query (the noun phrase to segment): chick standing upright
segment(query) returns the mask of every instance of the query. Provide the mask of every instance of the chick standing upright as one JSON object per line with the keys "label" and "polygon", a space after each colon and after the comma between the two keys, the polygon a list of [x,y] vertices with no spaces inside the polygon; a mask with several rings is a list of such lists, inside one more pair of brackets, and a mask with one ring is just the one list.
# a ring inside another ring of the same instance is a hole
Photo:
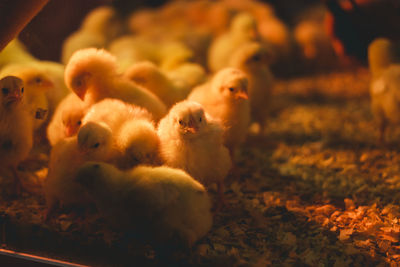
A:
{"label": "chick standing upright", "polygon": [[219,189],[220,197],[222,196],[223,181],[227,175],[232,165],[228,149],[224,146],[222,137],[223,131],[221,126],[206,114],[202,106],[196,102],[186,100],[178,103],[172,107],[167,116],[160,121],[158,128],[158,134],[160,138],[160,152],[165,164],[172,167],[183,169],[196,179],[206,186],[212,183],[217,183]]}
{"label": "chick standing upright", "polygon": [[251,119],[259,123],[261,131],[261,134],[270,108],[273,83],[274,79],[273,75],[270,70],[268,64],[270,57],[269,51],[259,43],[255,42],[249,42],[238,48],[232,56],[230,65],[243,71],[247,75],[249,82],[248,91],[251,108]]}
{"label": "chick standing upright", "polygon": [[125,78],[121,76],[117,73],[117,67],[115,59],[111,54],[104,50],[92,48],[79,50],[74,53],[67,65],[65,71],[65,79],[67,86],[81,98],[88,107],[97,102],[105,98],[115,98],[146,108],[154,117],[157,120],[161,119],[166,113],[166,106],[159,98],[148,90],[139,86]]}
{"label": "chick standing upright", "polygon": [[15,183],[18,191],[20,184],[20,180],[17,171],[17,167],[20,162],[27,158],[33,144],[33,122],[28,109],[23,102],[23,97],[24,89],[22,80],[14,76],[6,76],[0,80],[0,86],[1,90],[0,97],[1,102],[0,111],[0,165],[2,168],[1,172],[4,173],[4,170],[8,168],[12,171]]}
{"label": "chick standing upright", "polygon": [[258,38],[257,23],[253,16],[247,13],[240,13],[234,17],[231,23],[229,31],[224,34],[219,36],[214,40],[210,46],[208,56],[208,66],[212,72],[216,72],[223,68],[228,66],[230,58],[236,49],[243,44],[250,41],[256,41]]}
{"label": "chick standing upright", "polygon": [[188,99],[202,104],[205,110],[209,114],[223,125],[224,133],[223,135],[224,143],[230,151],[233,157],[236,147],[240,145],[245,140],[250,122],[250,104],[248,98],[248,94],[247,90],[248,86],[248,79],[246,74],[240,70],[235,68],[226,68],[216,73],[210,82],[194,88]]}
{"label": "chick standing upright", "polygon": [[205,188],[186,173],[180,170],[167,167],[152,167],[140,166],[125,172],[121,171],[109,164],[104,163],[88,162],[79,169],[76,180],[83,186],[94,201],[101,214],[115,227],[119,230],[132,231],[145,242],[159,247],[175,245],[179,246],[190,247],[210,230],[212,224],[211,203]]}

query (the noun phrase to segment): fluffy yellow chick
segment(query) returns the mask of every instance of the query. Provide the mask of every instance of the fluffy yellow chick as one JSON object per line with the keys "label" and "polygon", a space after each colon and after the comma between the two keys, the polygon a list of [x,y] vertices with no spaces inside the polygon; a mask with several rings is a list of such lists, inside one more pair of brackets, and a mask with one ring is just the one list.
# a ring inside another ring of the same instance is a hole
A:
{"label": "fluffy yellow chick", "polygon": [[3,68],[0,72],[0,77],[11,75],[17,76],[19,78],[23,80],[24,84],[25,103],[28,107],[34,124],[34,130],[38,130],[43,123],[47,121],[49,110],[49,105],[46,93],[49,90],[53,89],[54,85],[50,77],[43,71],[31,65],[27,64],[9,64]]}
{"label": "fluffy yellow chick", "polygon": [[28,156],[33,144],[33,122],[28,109],[23,102],[24,86],[22,80],[14,76],[6,76],[0,80],[0,86],[1,90],[0,97],[1,104],[0,109],[0,165],[3,170],[1,171],[3,174],[5,169],[10,169],[14,176],[14,180],[18,191],[20,184],[20,180],[17,171],[18,164]]}
{"label": "fluffy yellow chick", "polygon": [[206,112],[222,123],[224,130],[224,143],[229,149],[232,156],[235,151],[235,148],[245,140],[250,122],[250,104],[248,98],[248,79],[246,74],[241,70],[234,68],[225,68],[215,74],[211,81],[203,85],[196,87],[188,97],[188,99],[202,104]]}
{"label": "fluffy yellow chick", "polygon": [[68,87],[89,106],[105,98],[115,98],[146,108],[154,117],[157,120],[161,119],[166,113],[166,106],[159,98],[148,90],[137,85],[128,79],[118,75],[116,62],[114,57],[106,51],[93,48],[79,50],[74,53],[67,65],[65,71],[65,80]]}
{"label": "fluffy yellow chick", "polygon": [[129,168],[139,163],[154,164],[159,164],[158,155],[158,137],[154,128],[154,123],[151,114],[144,109],[124,102],[117,99],[105,99],[92,106],[82,120],[82,127],[91,122],[98,123],[103,123],[109,127],[112,134],[112,140],[114,149],[118,151],[119,157],[115,159],[114,163],[121,168]]}
{"label": "fluffy yellow chick", "polygon": [[169,78],[174,85],[174,87],[181,88],[189,88],[188,93],[190,93],[189,89],[190,90],[196,86],[201,84],[205,82],[207,78],[207,74],[205,70],[201,65],[194,63],[184,63],[172,70],[165,71],[166,76]]}
{"label": "fluffy yellow chick", "polygon": [[7,44],[7,45],[0,53],[0,67],[2,67],[8,64],[13,63],[23,63],[30,62],[36,60],[36,58],[31,55],[27,50],[23,44],[16,38]]}
{"label": "fluffy yellow chick", "polygon": [[74,52],[81,49],[92,47],[101,48],[105,48],[110,41],[122,34],[124,30],[122,22],[112,7],[108,6],[101,6],[94,9],[85,16],[80,28],[69,36],[67,38],[64,42],[62,48],[62,61],[65,65]]}
{"label": "fluffy yellow chick", "polygon": [[108,163],[88,162],[79,169],[76,180],[85,188],[94,201],[101,214],[115,227],[120,231],[132,231],[142,237],[144,242],[149,243],[157,247],[159,246],[175,244],[179,246],[190,247],[199,239],[203,237],[210,229],[212,225],[211,203],[208,194],[203,186],[182,170],[165,167],[153,167],[139,166],[128,171],[121,171]]}
{"label": "fluffy yellow chick", "polygon": [[153,63],[149,61],[145,61],[143,62],[137,63],[128,68],[124,74],[124,76],[128,78],[138,84],[146,88],[155,94],[169,107],[178,102],[186,98],[192,88],[188,87],[185,83],[182,83],[183,86],[179,87],[175,86],[171,80]]}
{"label": "fluffy yellow chick", "polygon": [[193,60],[194,55],[193,51],[181,42],[177,41],[168,41],[162,43],[159,48],[159,53],[158,59],[160,66],[163,70],[170,70],[175,68],[182,64]]}
{"label": "fluffy yellow chick", "polygon": [[378,124],[379,128],[379,139],[382,144],[385,140],[385,132],[386,128],[389,124],[396,125],[400,123],[400,64],[393,64],[388,67],[382,74],[380,78],[373,80],[370,87],[371,104],[371,108],[374,116]]}
{"label": "fluffy yellow chick", "polygon": [[391,64],[400,63],[400,46],[395,44],[390,40],[386,38],[378,38],[372,41],[368,47],[368,58],[369,68],[372,75],[373,80],[379,78],[382,74]]}
{"label": "fluffy yellow chick", "polygon": [[233,52],[240,46],[245,43],[251,41],[256,41],[258,38],[257,25],[256,21],[253,16],[247,13],[240,13],[234,17],[231,23],[229,31],[219,36],[214,40],[210,46],[208,56],[208,67],[212,72],[216,72],[223,68],[228,66],[230,57],[231,57]]}
{"label": "fluffy yellow chick", "polygon": [[[48,175],[44,184],[44,191],[46,199],[46,203],[48,208],[46,217],[50,217],[55,210],[60,205],[67,205],[80,204],[89,202],[84,190],[80,186],[74,179],[78,168],[84,163],[91,160],[95,160],[99,161],[108,160],[113,156],[111,146],[111,133],[107,126],[103,124],[90,123],[80,129],[79,136],[70,137],[61,140],[52,148],[50,156]],[[90,135],[95,131],[96,135]]]}
{"label": "fluffy yellow chick", "polygon": [[269,68],[270,56],[269,50],[260,43],[256,42],[250,42],[243,45],[236,50],[232,57],[230,64],[233,67],[242,70],[247,76],[249,83],[248,88],[248,92],[251,108],[251,118],[255,121],[259,123],[261,130],[263,129],[268,113],[271,101],[271,92],[272,90],[274,77]]}
{"label": "fluffy yellow chick", "polygon": [[120,168],[124,169],[131,168],[139,164],[152,165],[152,166],[161,165],[161,161],[159,149],[159,136],[157,135],[157,131],[154,125],[151,121],[143,119],[133,119],[124,123],[117,135],[116,141],[117,143],[117,147],[121,153],[121,157],[117,160],[116,165]]}
{"label": "fluffy yellow chick", "polygon": [[82,123],[82,119],[86,113],[86,109],[83,101],[73,93],[71,93],[63,99],[57,108],[48,126],[47,131],[47,137],[51,145],[53,146],[62,139],[75,135],[78,131]]}
{"label": "fluffy yellow chick", "polygon": [[223,130],[220,124],[212,120],[205,112],[202,106],[196,102],[186,100],[178,103],[172,107],[167,116],[160,121],[158,128],[158,134],[160,138],[160,151],[162,158],[166,165],[184,170],[197,180],[206,185],[213,183],[217,183],[219,189],[220,197],[222,197],[223,181],[227,175],[232,165],[228,149],[223,144]]}

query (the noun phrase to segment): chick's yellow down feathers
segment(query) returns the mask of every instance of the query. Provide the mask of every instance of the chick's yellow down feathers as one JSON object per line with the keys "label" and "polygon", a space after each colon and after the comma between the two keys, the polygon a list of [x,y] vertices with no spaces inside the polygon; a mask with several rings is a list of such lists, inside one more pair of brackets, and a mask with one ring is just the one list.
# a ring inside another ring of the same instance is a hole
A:
{"label": "chick's yellow down feathers", "polygon": [[377,38],[370,43],[368,47],[368,58],[369,68],[373,79],[379,78],[388,67],[392,64],[396,64],[400,63],[400,45],[395,43],[387,38]]}
{"label": "chick's yellow down feathers", "polygon": [[94,162],[88,162],[79,169],[76,180],[85,188],[102,214],[111,224],[119,229],[128,230],[138,233],[143,237],[144,241],[154,245],[167,244],[173,244],[174,240],[178,245],[191,246],[208,232],[212,225],[211,203],[206,191],[203,186],[183,171],[166,167],[153,167],[139,166],[125,172],[121,171],[109,164]]}
{"label": "chick's yellow down feathers", "polygon": [[65,80],[68,87],[74,92],[89,106],[105,98],[116,98],[136,105],[145,108],[158,120],[166,114],[166,106],[157,96],[148,90],[139,86],[118,74],[116,62],[114,57],[106,51],[93,48],[79,50],[74,53],[66,67],[65,74]]}
{"label": "chick's yellow down feathers", "polygon": [[231,161],[228,150],[223,144],[222,136],[223,132],[222,127],[209,116],[205,112],[202,106],[196,102],[186,100],[178,103],[172,107],[167,116],[160,121],[158,128],[158,134],[160,138],[160,150],[162,158],[166,165],[184,170],[197,180],[206,185],[213,183],[221,183],[227,175],[231,167]]}
{"label": "chick's yellow down feathers", "polygon": [[222,123],[224,131],[223,137],[224,139],[224,143],[232,154],[234,152],[235,148],[245,140],[250,122],[250,106],[247,89],[248,87],[248,79],[246,74],[241,70],[234,68],[225,68],[215,74],[215,76],[207,83],[194,88],[190,95],[189,94],[188,99],[202,104],[206,112],[210,114],[215,119]]}

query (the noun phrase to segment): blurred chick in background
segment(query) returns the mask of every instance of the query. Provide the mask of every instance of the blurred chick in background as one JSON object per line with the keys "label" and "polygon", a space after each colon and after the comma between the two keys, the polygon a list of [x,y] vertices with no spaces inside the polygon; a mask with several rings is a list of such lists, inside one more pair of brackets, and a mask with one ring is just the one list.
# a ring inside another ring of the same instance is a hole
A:
{"label": "blurred chick in background", "polygon": [[216,72],[223,68],[228,66],[230,58],[236,49],[241,45],[247,42],[252,41],[256,41],[259,37],[257,29],[257,23],[253,16],[247,13],[240,13],[233,18],[230,25],[229,31],[215,38],[210,46],[208,56],[208,67],[212,72]]}
{"label": "blurred chick in background", "polygon": [[274,81],[274,77],[269,68],[269,64],[271,61],[271,51],[268,51],[268,48],[257,42],[249,42],[239,47],[232,56],[229,66],[242,70],[247,76],[249,83],[248,88],[248,92],[251,108],[251,118],[259,124],[260,128],[260,132],[262,134],[266,120],[269,113],[271,101],[272,91]]}
{"label": "blurred chick in background", "polygon": [[88,13],[82,22],[81,27],[75,32],[70,35],[63,43],[61,61],[66,65],[74,52],[80,49],[92,47],[101,48],[105,48],[109,42],[125,32],[123,22],[114,9],[110,6],[100,6]]}
{"label": "blurred chick in background", "polygon": [[[128,78],[134,82],[146,88],[152,92],[156,95],[169,107],[178,102],[186,98],[190,92],[192,88],[185,86],[179,87],[174,84],[153,62],[145,61],[134,64],[125,71],[124,76]],[[182,85],[187,85],[183,83]]]}
{"label": "blurred chick in background", "polygon": [[160,121],[158,128],[158,133],[160,140],[160,150],[162,158],[166,165],[184,170],[201,183],[207,186],[213,183],[217,183],[220,200],[222,200],[223,194],[223,181],[227,175],[232,165],[228,149],[223,144],[223,130],[221,125],[206,114],[201,104],[191,101],[186,100],[178,103],[172,107],[167,116]]}
{"label": "blurred chick in background", "polygon": [[224,139],[224,143],[230,151],[232,157],[236,148],[245,140],[250,122],[250,103],[248,97],[248,79],[246,74],[240,70],[235,68],[225,68],[215,74],[213,78],[207,83],[194,88],[190,95],[188,97],[189,100],[195,101],[203,105],[205,111],[222,124],[224,131],[223,137]]}
{"label": "blurred chick in background", "polygon": [[381,77],[383,73],[391,64],[400,63],[400,44],[397,44],[386,38],[377,38],[372,41],[368,47],[368,58],[369,68],[372,75],[373,80]]}
{"label": "blurred chick in background", "polygon": [[118,75],[117,70],[117,65],[114,57],[106,51],[93,48],[77,50],[71,58],[66,67],[65,74],[65,79],[67,86],[81,98],[85,105],[90,106],[99,101],[105,98],[115,98],[146,108],[154,117],[157,120],[161,119],[166,113],[166,107],[160,99],[148,90],[137,85],[128,79]]}
{"label": "blurred chick in background", "polygon": [[189,247],[193,246],[196,241],[204,236],[210,229],[212,225],[211,202],[204,187],[183,171],[166,167],[150,167],[140,166],[125,172],[119,170],[113,166],[105,163],[88,162],[79,169],[76,180],[88,193],[95,203],[101,215],[107,219],[110,224],[119,230],[133,232],[145,242],[158,247],[168,246]]}
{"label": "blurred chick in background", "polygon": [[1,87],[0,98],[1,102],[0,109],[0,168],[2,175],[7,176],[7,170],[11,170],[16,193],[19,194],[21,187],[21,181],[17,169],[18,165],[27,158],[33,144],[33,120],[29,113],[29,108],[24,105],[24,86],[23,82],[20,78],[13,76],[5,76],[0,81],[0,89]]}

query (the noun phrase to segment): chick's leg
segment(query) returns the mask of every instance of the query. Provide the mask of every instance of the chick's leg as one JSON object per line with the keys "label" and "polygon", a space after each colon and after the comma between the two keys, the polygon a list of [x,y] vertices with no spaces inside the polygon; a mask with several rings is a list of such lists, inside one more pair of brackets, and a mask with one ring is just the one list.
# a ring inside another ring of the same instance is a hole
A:
{"label": "chick's leg", "polygon": [[385,136],[387,124],[385,119],[382,119],[379,124],[379,144],[381,145],[385,145]]}

